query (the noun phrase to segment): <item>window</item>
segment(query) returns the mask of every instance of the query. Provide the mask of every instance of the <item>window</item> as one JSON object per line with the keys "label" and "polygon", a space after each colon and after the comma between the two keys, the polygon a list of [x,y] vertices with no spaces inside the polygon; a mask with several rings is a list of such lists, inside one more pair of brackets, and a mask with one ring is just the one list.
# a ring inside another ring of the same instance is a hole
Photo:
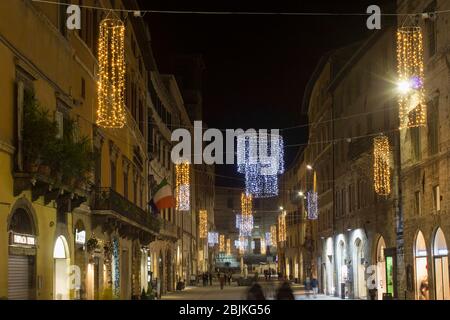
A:
{"label": "window", "polygon": [[420,191],[416,191],[415,194],[414,211],[415,215],[420,215],[422,214],[421,209],[422,205],[421,198],[421,193]]}
{"label": "window", "polygon": [[124,196],[127,200],[128,198],[129,193],[128,186],[129,181],[128,176],[128,171],[125,171],[123,176],[124,182],[123,180],[124,186],[124,191],[123,189],[124,195]]}
{"label": "window", "polygon": [[435,98],[433,101],[428,104],[427,112],[428,128],[428,147],[429,155],[436,155],[439,151],[439,99]]}
{"label": "window", "polygon": [[411,141],[412,149],[411,147],[412,153],[412,160],[417,161],[421,160],[421,143],[420,139],[421,137],[420,132],[420,128],[418,127],[413,127],[415,128],[410,128]]}
{"label": "window", "polygon": [[439,212],[441,208],[440,203],[440,190],[439,185],[437,185],[433,187],[433,203],[434,209],[438,212]]}
{"label": "window", "polygon": [[113,161],[111,161],[110,169],[111,179],[111,189],[115,191],[116,191],[117,185],[117,180],[116,163]]}

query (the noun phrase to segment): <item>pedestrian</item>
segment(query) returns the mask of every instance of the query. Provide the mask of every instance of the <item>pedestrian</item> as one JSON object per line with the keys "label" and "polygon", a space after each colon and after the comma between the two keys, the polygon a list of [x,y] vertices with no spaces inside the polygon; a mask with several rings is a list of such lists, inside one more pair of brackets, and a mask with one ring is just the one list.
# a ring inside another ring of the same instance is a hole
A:
{"label": "pedestrian", "polygon": [[304,284],[305,290],[305,294],[308,299],[310,297],[311,285],[311,281],[309,277],[306,277]]}
{"label": "pedestrian", "polygon": [[370,300],[377,300],[378,291],[376,287],[376,283],[375,280],[372,280],[372,285],[370,289],[369,290],[368,289],[369,293]]}
{"label": "pedestrian", "polygon": [[318,281],[314,276],[311,281],[311,286],[313,293],[313,297],[316,298],[318,293]]}
{"label": "pedestrian", "polygon": [[209,274],[209,283],[211,287],[212,285],[213,276],[211,272]]}
{"label": "pedestrian", "polygon": [[291,287],[289,283],[290,282],[284,281],[277,291],[276,298],[278,300],[295,300],[295,298]]}
{"label": "pedestrian", "polygon": [[258,283],[254,283],[247,293],[247,300],[266,300],[262,288]]}
{"label": "pedestrian", "polygon": [[225,274],[223,273],[219,273],[220,289],[223,290],[225,281]]}
{"label": "pedestrian", "polygon": [[228,275],[228,283],[231,287],[232,274],[231,270]]}

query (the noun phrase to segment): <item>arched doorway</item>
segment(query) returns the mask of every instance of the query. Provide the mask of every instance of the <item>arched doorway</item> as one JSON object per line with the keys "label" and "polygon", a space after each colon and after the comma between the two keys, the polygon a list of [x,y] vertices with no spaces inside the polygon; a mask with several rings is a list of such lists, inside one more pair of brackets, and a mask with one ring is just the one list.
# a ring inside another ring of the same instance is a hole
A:
{"label": "arched doorway", "polygon": [[60,235],[56,240],[53,253],[54,263],[54,300],[70,300],[70,295],[69,276],[70,258],[69,251],[67,242],[64,236]]}
{"label": "arched doorway", "polygon": [[348,276],[348,272],[346,262],[346,256],[345,243],[342,239],[338,244],[337,251],[337,278],[339,286],[339,290],[338,290],[340,297],[345,298],[346,294],[346,283]]}
{"label": "arched doorway", "polygon": [[428,272],[427,253],[426,243],[423,235],[421,231],[419,231],[416,237],[414,252],[415,262],[415,281],[416,299],[421,300],[429,300]]}
{"label": "arched doorway", "polygon": [[16,208],[13,212],[9,219],[8,227],[9,239],[8,272],[8,300],[28,300],[36,298],[36,229],[31,213],[24,208]]}
{"label": "arched doorway", "polygon": [[386,246],[384,238],[381,235],[377,243],[376,256],[377,265],[376,270],[376,282],[378,296],[378,300],[382,300],[383,298],[383,294],[387,292],[386,281],[386,266],[385,262],[386,262],[384,250],[385,250]]}
{"label": "arched doorway", "polygon": [[443,232],[441,228],[438,228],[436,231],[433,243],[434,274],[435,294],[435,300],[450,300],[450,295],[449,291],[450,287],[449,282],[449,271],[448,250],[445,237]]}
{"label": "arched doorway", "polygon": [[365,278],[364,251],[364,246],[363,241],[359,238],[357,238],[354,243],[353,271],[354,277],[354,294],[355,298],[365,299],[367,297],[366,288]]}

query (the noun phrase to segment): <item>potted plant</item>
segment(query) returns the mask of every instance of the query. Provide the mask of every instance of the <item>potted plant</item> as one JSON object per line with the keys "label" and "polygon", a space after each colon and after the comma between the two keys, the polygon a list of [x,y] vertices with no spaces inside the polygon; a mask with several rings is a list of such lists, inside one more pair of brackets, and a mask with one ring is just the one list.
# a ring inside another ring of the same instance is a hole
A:
{"label": "potted plant", "polygon": [[98,247],[98,241],[94,236],[87,240],[86,245],[87,252],[90,253],[94,252]]}

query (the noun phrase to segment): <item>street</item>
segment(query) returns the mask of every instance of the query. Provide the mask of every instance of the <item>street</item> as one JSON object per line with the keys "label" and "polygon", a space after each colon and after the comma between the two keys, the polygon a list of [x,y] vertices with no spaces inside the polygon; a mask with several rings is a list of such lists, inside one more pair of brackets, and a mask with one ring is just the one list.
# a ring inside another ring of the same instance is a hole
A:
{"label": "street", "polygon": [[[161,300],[245,300],[246,298],[247,290],[251,287],[239,286],[235,283],[230,286],[226,285],[222,291],[218,282],[214,282],[212,286],[190,286],[185,289],[186,290],[173,292],[163,296]],[[305,293],[303,286],[297,285],[293,285],[292,287],[296,300],[340,300],[337,298],[320,294],[315,298],[313,298],[312,293],[309,298]],[[262,281],[260,284],[263,288],[267,300],[273,300],[276,294],[276,290],[281,283],[277,281],[267,282]]]}

